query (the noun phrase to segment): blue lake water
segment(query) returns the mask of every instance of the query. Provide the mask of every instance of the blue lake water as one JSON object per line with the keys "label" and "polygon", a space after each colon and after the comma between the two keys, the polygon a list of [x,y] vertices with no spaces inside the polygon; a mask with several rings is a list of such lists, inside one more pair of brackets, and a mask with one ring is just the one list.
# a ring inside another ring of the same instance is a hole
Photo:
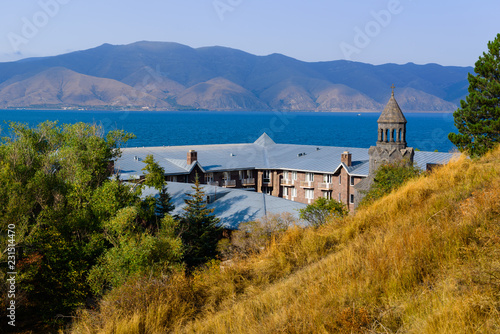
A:
{"label": "blue lake water", "polygon": [[[377,120],[380,113],[323,113],[301,112],[146,112],[112,111],[48,111],[0,110],[0,121],[12,121],[27,123],[33,126],[46,120],[57,121],[61,123],[92,122],[102,125],[106,131],[119,128],[135,134],[137,138],[128,142],[126,146],[166,146],[208,144],[247,143],[255,141],[264,131],[277,143],[303,144],[367,148],[375,144],[377,137]],[[447,138],[448,132],[455,132],[452,113],[404,113],[407,120],[407,141],[409,146],[425,151],[437,151],[447,152],[455,148]],[[1,122],[2,135],[6,135],[8,125]]]}

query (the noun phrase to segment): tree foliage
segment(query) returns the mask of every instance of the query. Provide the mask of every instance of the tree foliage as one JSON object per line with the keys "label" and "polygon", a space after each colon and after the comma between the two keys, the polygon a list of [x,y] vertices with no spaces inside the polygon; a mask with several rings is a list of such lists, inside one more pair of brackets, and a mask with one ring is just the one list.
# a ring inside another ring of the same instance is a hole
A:
{"label": "tree foliage", "polygon": [[392,163],[382,165],[376,170],[373,184],[370,189],[363,198],[360,205],[365,205],[374,201],[388,194],[395,189],[397,189],[407,181],[418,176],[422,173],[421,169],[413,165],[408,165],[405,160],[400,162]]}
{"label": "tree foliage", "polygon": [[170,202],[171,198],[167,191],[167,184],[164,177],[165,171],[154,159],[153,155],[149,155],[142,161],[147,165],[142,169],[145,177],[133,187],[126,185],[127,192],[140,196],[143,189],[147,186],[159,191],[159,196],[149,195],[141,198],[137,197],[134,201],[129,201],[130,205],[122,208],[103,222],[104,237],[112,246],[99,257],[97,265],[93,266],[87,279],[94,293],[100,295],[107,291],[141,275],[154,275],[166,273],[181,266],[183,250],[182,240],[175,233],[177,223],[169,213],[174,209],[174,205]]}
{"label": "tree foliage", "polygon": [[466,152],[473,157],[478,157],[483,155],[500,142],[500,34],[498,34],[494,40],[488,43],[488,53],[484,52],[482,57],[475,63],[475,75],[471,74],[468,75],[469,86],[468,91],[469,93],[465,100],[460,101],[461,107],[454,113],[455,125],[460,133],[449,133],[449,140],[458,147],[460,151]]}
{"label": "tree foliage", "polygon": [[[112,131],[104,139],[101,127],[81,123],[59,126],[54,122],[46,122],[33,129],[24,124],[12,123],[10,127],[11,137],[3,139],[0,152],[0,227],[4,237],[8,224],[15,224],[19,289],[28,296],[28,305],[48,316],[58,312],[64,312],[82,304],[90,294],[85,281],[86,274],[106,245],[99,233],[102,221],[116,209],[112,205],[96,201],[100,187],[108,187],[112,160],[120,156],[119,146],[133,136],[120,131]],[[130,196],[124,195],[123,200],[128,201]]]}
{"label": "tree foliage", "polygon": [[165,216],[158,231],[152,232],[148,230],[138,230],[134,222],[138,213],[135,207],[128,207],[123,209],[111,220],[105,223],[105,237],[113,246],[103,253],[98,262],[91,270],[87,279],[94,293],[100,295],[112,288],[120,286],[129,280],[136,279],[143,274],[150,277],[159,273],[166,273],[181,267],[183,245],[181,240],[175,234],[174,229],[177,222],[170,216]]}
{"label": "tree foliage", "polygon": [[333,217],[341,217],[345,216],[348,212],[348,210],[344,204],[335,200],[320,197],[304,208],[299,210],[300,218],[309,222],[312,226],[317,227],[327,222],[327,220]]}
{"label": "tree foliage", "polygon": [[[57,314],[67,314],[93,297],[89,274],[108,270],[104,281],[109,285],[121,283],[120,278],[151,265],[169,266],[182,257],[182,248],[171,227],[169,197],[159,199],[141,198],[141,190],[124,183],[113,177],[113,161],[120,156],[120,146],[134,136],[121,131],[111,131],[105,137],[101,127],[82,123],[60,126],[55,122],[45,122],[33,128],[17,123],[10,124],[10,137],[1,139],[0,152],[0,241],[3,246],[0,261],[5,261],[6,230],[9,224],[15,224],[18,292],[25,300],[23,313],[52,319]],[[157,166],[152,160],[147,165],[146,181],[166,192],[166,184],[159,179]],[[149,217],[143,212],[154,212]],[[110,278],[109,273],[116,273],[115,277]],[[3,270],[0,278],[5,281]]]}
{"label": "tree foliage", "polygon": [[184,201],[187,205],[183,208],[184,212],[180,218],[179,227],[179,232],[184,245],[184,261],[189,268],[191,268],[205,263],[218,255],[217,245],[222,236],[222,229],[219,225],[221,220],[213,215],[213,209],[208,209],[207,206],[204,192],[200,186],[198,175],[196,175],[196,180],[193,186],[194,194],[187,194],[188,198]]}

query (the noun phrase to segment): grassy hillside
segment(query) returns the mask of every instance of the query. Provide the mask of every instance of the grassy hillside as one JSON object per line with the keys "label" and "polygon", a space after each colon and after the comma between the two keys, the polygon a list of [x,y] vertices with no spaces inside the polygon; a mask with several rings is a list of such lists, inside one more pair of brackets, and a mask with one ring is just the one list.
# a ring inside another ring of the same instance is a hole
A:
{"label": "grassy hillside", "polygon": [[409,183],[399,190],[343,220],[333,221],[319,229],[291,229],[273,242],[260,254],[235,261],[222,267],[215,263],[210,269],[196,273],[192,279],[187,279],[181,274],[160,280],[146,278],[139,282],[132,282],[106,296],[97,311],[82,311],[72,329],[72,333],[161,333],[168,332],[191,333],[327,333],[500,333],[500,148],[476,162],[462,157],[430,174]]}

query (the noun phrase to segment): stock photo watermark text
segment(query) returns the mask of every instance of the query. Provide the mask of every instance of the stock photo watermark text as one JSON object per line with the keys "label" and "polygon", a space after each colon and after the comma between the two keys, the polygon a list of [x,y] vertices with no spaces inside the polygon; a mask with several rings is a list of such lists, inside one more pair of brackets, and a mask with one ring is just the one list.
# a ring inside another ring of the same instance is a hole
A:
{"label": "stock photo watermark text", "polygon": [[213,0],[212,4],[218,16],[221,21],[224,21],[226,13],[228,12],[232,12],[239,6],[243,3],[243,0]]}
{"label": "stock photo watermark text", "polygon": [[72,0],[39,0],[37,3],[40,9],[34,13],[31,17],[26,17],[24,16],[21,18],[22,26],[19,33],[9,32],[7,36],[12,48],[16,52],[20,52],[20,45],[25,45],[39,34],[40,30],[46,26],[50,21],[53,18],[60,12],[61,6],[68,4]]}
{"label": "stock photo watermark text", "polygon": [[370,16],[374,19],[369,21],[361,29],[358,25],[354,27],[354,36],[351,43],[341,42],[339,46],[346,60],[351,60],[353,55],[354,54],[358,54],[370,44],[374,38],[378,36],[382,31],[383,29],[388,27],[392,21],[393,17],[402,13],[404,8],[400,0],[389,0],[385,8],[377,11],[371,11]]}
{"label": "stock photo watermark text", "polygon": [[17,275],[16,268],[16,253],[15,224],[9,224],[7,231],[7,269],[7,296],[8,302],[7,311],[8,325],[15,327],[16,313],[16,279]]}

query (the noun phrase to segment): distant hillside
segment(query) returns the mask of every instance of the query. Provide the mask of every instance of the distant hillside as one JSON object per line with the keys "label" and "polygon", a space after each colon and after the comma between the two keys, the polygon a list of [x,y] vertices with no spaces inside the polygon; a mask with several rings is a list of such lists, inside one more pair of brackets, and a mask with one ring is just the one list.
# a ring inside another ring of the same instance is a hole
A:
{"label": "distant hillside", "polygon": [[337,61],[308,63],[278,54],[257,56],[237,50],[223,47],[207,47],[194,49],[177,43],[157,42],[138,42],[127,45],[113,45],[105,44],[96,48],[51,57],[31,58],[15,62],[0,63],[0,108],[65,108],[72,107],[95,108],[119,108],[165,110],[191,109],[229,110],[351,111],[379,111],[388,100],[392,83],[397,86],[396,97],[404,111],[451,111],[456,109],[459,100],[466,96],[468,84],[467,74],[472,71],[472,67],[448,67],[435,64],[421,65],[410,64],[400,65],[393,64],[373,65],[341,60]]}
{"label": "distant hillside", "polygon": [[225,263],[212,262],[208,268],[196,272],[188,278],[182,273],[162,278],[139,277],[110,292],[99,303],[99,307],[81,311],[76,318],[71,333],[373,333],[425,333],[429,334],[484,333],[498,333],[500,328],[500,148],[477,161],[463,157],[403,185],[400,189],[343,219],[336,219],[318,228],[292,228],[275,238],[261,253],[233,259]]}

